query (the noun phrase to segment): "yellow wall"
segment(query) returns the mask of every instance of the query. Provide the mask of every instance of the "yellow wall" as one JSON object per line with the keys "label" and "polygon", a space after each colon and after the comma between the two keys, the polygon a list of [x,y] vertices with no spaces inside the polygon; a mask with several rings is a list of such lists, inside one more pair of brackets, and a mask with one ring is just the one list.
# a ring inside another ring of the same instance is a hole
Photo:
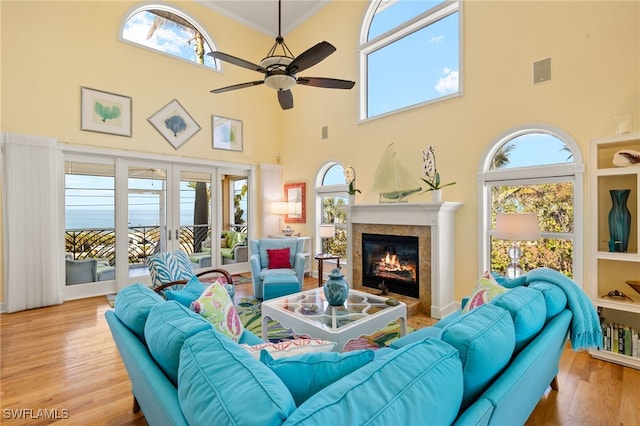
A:
{"label": "yellow wall", "polygon": [[[275,152],[280,152],[285,182],[307,182],[307,225],[297,225],[295,229],[310,233],[314,222],[313,187],[316,172],[324,162],[334,159],[354,166],[357,172],[358,202],[377,202],[377,196],[369,190],[381,154],[387,145],[394,141],[401,162],[420,176],[422,172],[421,151],[426,145],[436,145],[439,170],[445,180],[459,183],[445,190],[445,200],[465,203],[457,215],[456,248],[456,299],[469,293],[477,277],[477,170],[481,152],[499,135],[513,127],[529,123],[551,124],[569,133],[579,145],[588,165],[588,139],[614,133],[613,114],[634,111],[637,130],[640,112],[640,3],[636,1],[499,2],[469,1],[463,5],[463,80],[464,96],[362,123],[358,123],[358,38],[368,1],[334,0],[284,39],[295,55],[324,39],[338,47],[337,52],[301,75],[356,79],[357,87],[350,91],[294,87],[295,109],[281,112],[274,92],[262,86],[218,95],[209,94],[210,89],[260,78],[258,74],[226,63],[220,74],[118,41],[118,30],[127,11],[139,3],[119,1],[103,2],[0,1],[1,38],[1,131],[53,136],[72,144],[246,163],[275,162]],[[133,138],[80,131],[80,90],[81,85],[133,97]],[[181,1],[173,5],[194,17],[211,36],[219,50],[256,62],[267,54],[273,40],[193,2]],[[145,119],[176,97],[203,129],[176,152]],[[211,150],[211,114],[241,119],[244,125],[244,151],[240,153]],[[552,81],[532,85],[532,62],[552,57]],[[321,126],[329,127],[329,139],[321,140]],[[429,201],[428,195],[414,195],[409,201]]]}

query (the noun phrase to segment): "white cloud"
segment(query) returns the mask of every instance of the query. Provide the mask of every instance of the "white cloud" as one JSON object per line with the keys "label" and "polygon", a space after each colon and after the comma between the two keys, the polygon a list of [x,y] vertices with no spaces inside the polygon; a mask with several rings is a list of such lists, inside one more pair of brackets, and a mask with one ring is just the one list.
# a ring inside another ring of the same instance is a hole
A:
{"label": "white cloud", "polygon": [[443,35],[439,35],[441,36],[434,36],[430,38],[429,43],[431,44],[442,43],[444,42],[445,36]]}
{"label": "white cloud", "polygon": [[459,70],[452,70],[448,68],[444,68],[443,71],[444,76],[439,78],[435,86],[435,90],[439,93],[443,94],[454,93],[458,91],[459,85]]}

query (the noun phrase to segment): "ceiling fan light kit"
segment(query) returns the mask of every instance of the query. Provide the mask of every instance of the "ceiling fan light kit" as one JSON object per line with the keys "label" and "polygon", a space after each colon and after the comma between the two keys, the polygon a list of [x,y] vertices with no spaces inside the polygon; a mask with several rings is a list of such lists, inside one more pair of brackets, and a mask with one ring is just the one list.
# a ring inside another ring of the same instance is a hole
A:
{"label": "ceiling fan light kit", "polygon": [[[350,89],[355,85],[354,81],[320,77],[297,77],[297,73],[306,70],[321,61],[337,50],[334,46],[325,41],[319,42],[295,58],[284,42],[281,32],[281,0],[277,3],[279,8],[278,19],[278,34],[274,44],[265,58],[260,61],[259,65],[218,51],[207,53],[212,57],[238,66],[256,71],[265,75],[264,80],[242,83],[211,90],[212,93],[221,93],[229,91],[263,84],[277,91],[279,103],[282,109],[286,110],[293,107],[293,96],[290,89],[297,84],[315,87],[338,89]],[[283,55],[275,55],[278,48],[282,49]]]}

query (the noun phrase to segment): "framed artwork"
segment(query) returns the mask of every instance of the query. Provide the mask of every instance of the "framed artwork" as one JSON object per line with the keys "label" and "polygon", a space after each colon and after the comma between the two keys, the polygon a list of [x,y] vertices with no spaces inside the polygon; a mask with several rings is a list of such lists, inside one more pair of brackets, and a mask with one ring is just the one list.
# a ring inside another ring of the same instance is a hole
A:
{"label": "framed artwork", "polygon": [[303,181],[299,183],[290,183],[284,185],[284,199],[287,203],[291,203],[290,213],[284,216],[285,223],[306,223],[306,208],[305,204],[306,196],[306,185]]}
{"label": "framed artwork", "polygon": [[242,121],[213,115],[212,118],[212,128],[213,148],[235,151],[243,151],[243,136]]}
{"label": "framed artwork", "polygon": [[200,127],[176,99],[174,99],[147,119],[156,129],[176,150],[202,128]]}
{"label": "framed artwork", "polygon": [[81,87],[81,130],[131,137],[132,135],[132,100],[130,97],[88,88],[86,87]]}

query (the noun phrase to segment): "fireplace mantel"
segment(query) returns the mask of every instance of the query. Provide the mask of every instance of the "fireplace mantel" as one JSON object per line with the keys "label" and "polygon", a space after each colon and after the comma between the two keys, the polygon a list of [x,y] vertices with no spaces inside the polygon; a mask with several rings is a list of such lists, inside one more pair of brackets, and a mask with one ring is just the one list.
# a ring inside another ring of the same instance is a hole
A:
{"label": "fireplace mantel", "polygon": [[350,283],[357,288],[358,284],[353,282],[354,276],[359,277],[361,273],[353,271],[355,265],[362,265],[354,257],[354,252],[359,253],[360,249],[354,247],[354,240],[360,240],[359,234],[354,236],[354,229],[358,229],[362,225],[369,225],[383,229],[406,229],[412,233],[422,233],[421,229],[425,228],[425,234],[430,240],[430,251],[426,250],[430,256],[430,261],[426,261],[423,267],[431,270],[426,274],[421,273],[421,281],[426,278],[426,282],[420,284],[427,288],[427,294],[423,295],[421,286],[421,294],[420,303],[426,304],[425,308],[430,311],[430,316],[434,318],[442,318],[458,309],[458,305],[454,300],[454,254],[455,212],[461,207],[463,203],[451,202],[442,203],[403,203],[357,204],[348,206],[347,240],[347,259],[349,267],[347,274]]}

